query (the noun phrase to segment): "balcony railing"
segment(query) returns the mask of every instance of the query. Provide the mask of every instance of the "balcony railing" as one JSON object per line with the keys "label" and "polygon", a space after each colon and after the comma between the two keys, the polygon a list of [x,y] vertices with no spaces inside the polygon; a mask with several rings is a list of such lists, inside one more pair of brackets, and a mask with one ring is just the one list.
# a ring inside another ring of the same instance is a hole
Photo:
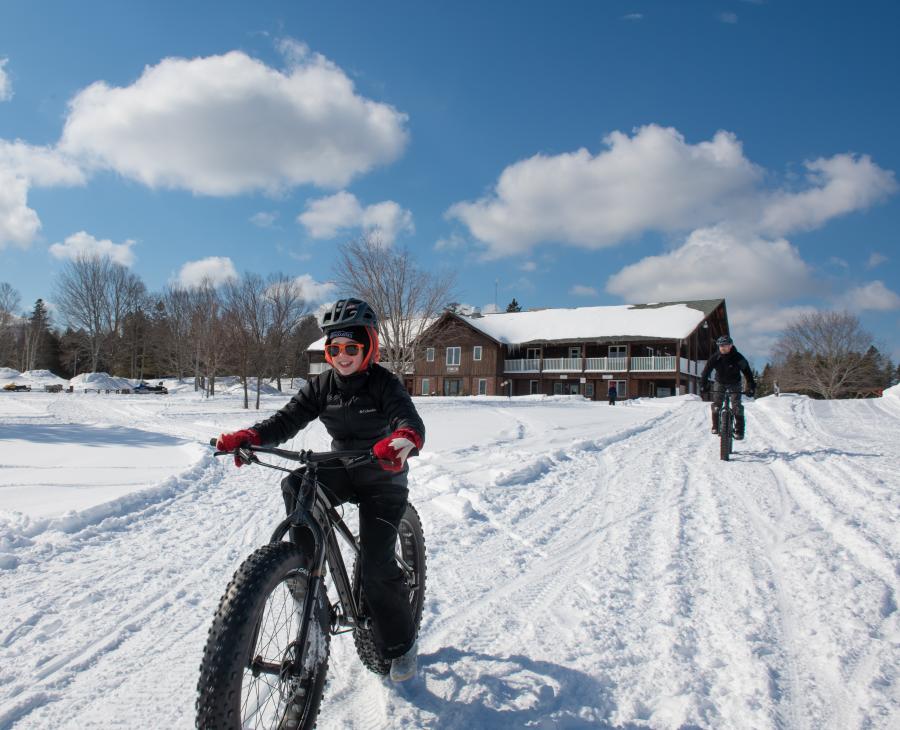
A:
{"label": "balcony railing", "polygon": [[544,358],[543,371],[572,372],[578,372],[582,371],[583,358]]}
{"label": "balcony railing", "polygon": [[518,359],[514,360],[505,360],[504,369],[505,372],[540,372],[540,359]]}
{"label": "balcony railing", "polygon": [[623,372],[628,370],[627,357],[617,357],[613,358],[605,357],[599,358],[587,358],[585,371],[614,372]]}
{"label": "balcony railing", "polygon": [[676,356],[661,356],[659,357],[631,357],[631,371],[656,372],[675,371],[676,363]]}
{"label": "balcony railing", "polygon": [[509,373],[572,372],[676,372],[676,362],[680,361],[681,373],[698,375],[706,363],[702,361],[695,361],[669,356],[625,357],[569,358],[521,359],[504,361],[504,372]]}

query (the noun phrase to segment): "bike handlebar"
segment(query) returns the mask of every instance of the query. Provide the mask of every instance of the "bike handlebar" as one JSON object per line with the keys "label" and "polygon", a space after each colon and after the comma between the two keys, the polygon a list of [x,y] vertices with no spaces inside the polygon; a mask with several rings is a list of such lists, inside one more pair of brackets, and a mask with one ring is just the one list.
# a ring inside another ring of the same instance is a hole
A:
{"label": "bike handlebar", "polygon": [[[311,450],[294,451],[253,445],[249,443],[230,451],[215,451],[214,456],[238,455],[246,463],[256,463],[261,465],[270,466],[254,457],[254,453],[260,453],[269,454],[304,464],[315,463],[341,459],[350,460],[344,465],[353,466],[377,462],[376,458],[370,449],[364,450],[347,450],[324,452],[315,452]],[[211,446],[216,447],[218,439],[213,437],[208,441]]]}

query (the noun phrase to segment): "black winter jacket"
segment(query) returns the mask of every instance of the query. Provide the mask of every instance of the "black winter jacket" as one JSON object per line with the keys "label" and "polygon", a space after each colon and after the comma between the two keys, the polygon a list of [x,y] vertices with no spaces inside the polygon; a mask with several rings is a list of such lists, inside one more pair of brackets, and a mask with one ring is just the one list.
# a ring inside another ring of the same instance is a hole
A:
{"label": "black winter jacket", "polygon": [[742,372],[747,381],[747,387],[754,391],[756,386],[752,371],[746,358],[738,352],[733,346],[731,351],[724,355],[717,350],[707,362],[701,375],[701,389],[708,387],[710,374],[714,370],[716,374],[716,381],[724,385],[740,385]]}
{"label": "black winter jacket", "polygon": [[425,438],[425,428],[404,386],[397,377],[379,365],[373,365],[364,372],[344,377],[331,369],[311,378],[285,406],[271,416],[252,427],[258,432],[263,444],[278,444],[290,439],[318,416],[333,440],[332,448],[336,450],[367,449],[399,428],[411,428]]}

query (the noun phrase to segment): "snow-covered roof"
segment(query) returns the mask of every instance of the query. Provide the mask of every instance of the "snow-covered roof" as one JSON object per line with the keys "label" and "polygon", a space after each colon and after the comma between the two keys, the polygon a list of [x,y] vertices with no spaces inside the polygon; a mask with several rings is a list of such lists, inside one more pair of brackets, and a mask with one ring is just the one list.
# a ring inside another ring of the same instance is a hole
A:
{"label": "snow-covered roof", "polygon": [[499,342],[512,345],[546,341],[567,341],[609,339],[636,339],[651,338],[680,339],[688,337],[704,319],[723,300],[704,300],[706,301],[550,309],[511,313],[486,314],[479,317],[461,317],[471,326]]}

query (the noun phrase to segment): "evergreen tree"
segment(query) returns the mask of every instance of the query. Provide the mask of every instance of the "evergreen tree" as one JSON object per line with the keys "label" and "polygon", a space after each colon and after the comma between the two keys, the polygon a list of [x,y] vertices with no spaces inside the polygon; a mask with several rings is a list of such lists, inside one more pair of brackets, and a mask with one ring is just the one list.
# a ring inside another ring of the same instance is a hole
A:
{"label": "evergreen tree", "polygon": [[50,331],[50,317],[43,300],[39,298],[36,301],[31,314],[27,321],[24,346],[23,370],[48,369],[52,360],[56,359],[53,352],[51,351],[53,342]]}
{"label": "evergreen tree", "polygon": [[522,308],[514,297],[507,306],[506,311],[507,313],[514,312],[521,312]]}

